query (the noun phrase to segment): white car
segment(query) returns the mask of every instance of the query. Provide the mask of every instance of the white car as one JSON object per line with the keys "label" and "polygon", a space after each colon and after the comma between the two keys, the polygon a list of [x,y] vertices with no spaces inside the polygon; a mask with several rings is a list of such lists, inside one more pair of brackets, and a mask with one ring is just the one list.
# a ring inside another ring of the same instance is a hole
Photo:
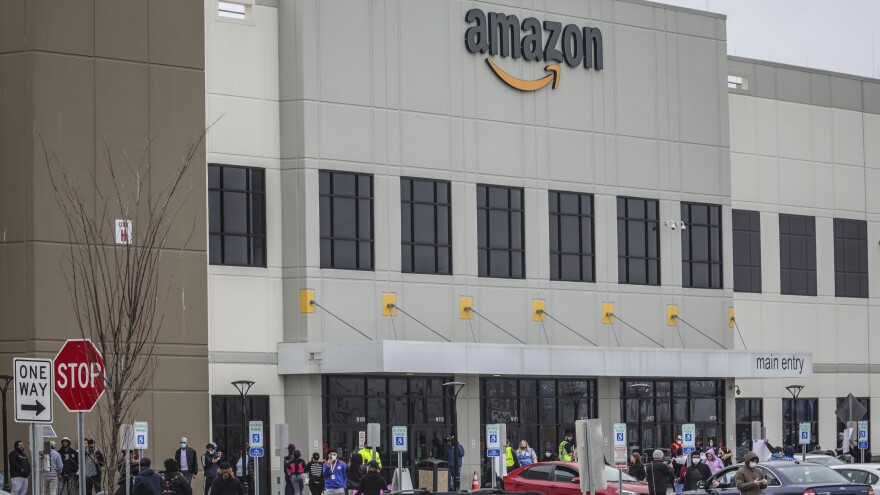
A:
{"label": "white car", "polygon": [[845,477],[852,483],[872,485],[875,489],[880,489],[880,464],[845,464],[832,466],[830,467]]}
{"label": "white car", "polygon": [[[809,462],[824,465],[829,467],[844,466],[848,464],[835,457],[829,455],[819,454],[806,454],[806,462]],[[795,459],[800,460],[801,456],[796,454]]]}

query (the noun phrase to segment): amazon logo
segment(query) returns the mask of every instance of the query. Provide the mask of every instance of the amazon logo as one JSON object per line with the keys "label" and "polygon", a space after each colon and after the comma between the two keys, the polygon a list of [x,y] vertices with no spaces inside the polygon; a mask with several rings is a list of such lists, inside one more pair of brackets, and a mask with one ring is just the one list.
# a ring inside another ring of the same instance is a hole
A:
{"label": "amazon logo", "polygon": [[559,83],[561,62],[573,68],[582,65],[584,69],[603,70],[602,34],[598,28],[582,27],[571,24],[564,26],[559,22],[551,21],[541,22],[533,17],[526,18],[520,23],[518,16],[492,12],[487,13],[475,8],[466,13],[465,20],[470,25],[465,34],[465,46],[470,53],[505,57],[520,58],[534,62],[544,61],[548,63],[544,68],[548,75],[535,80],[520,79],[506,72],[490,58],[485,58],[489,69],[505,83],[514,88],[523,91],[534,91],[549,85],[555,89]]}

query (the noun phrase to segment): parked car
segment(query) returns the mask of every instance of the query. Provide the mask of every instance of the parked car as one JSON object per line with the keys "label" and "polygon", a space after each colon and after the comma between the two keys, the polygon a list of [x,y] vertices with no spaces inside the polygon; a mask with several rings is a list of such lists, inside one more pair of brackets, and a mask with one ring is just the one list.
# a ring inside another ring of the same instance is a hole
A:
{"label": "parked car", "polygon": [[[847,463],[843,461],[838,458],[832,456],[821,454],[806,454],[806,462],[820,464],[831,467],[833,466],[846,465]],[[795,458],[800,459],[799,455]]]}
{"label": "parked car", "polygon": [[[524,466],[509,473],[503,480],[505,490],[517,492],[525,491],[542,493],[548,495],[580,495],[579,468],[577,463],[557,461],[558,462],[541,462]],[[639,481],[625,473],[620,473],[622,478],[618,478],[619,471],[615,468],[610,466],[605,466],[605,474],[608,481],[608,488],[603,490],[597,490],[597,495],[647,495],[649,493],[647,483]],[[623,481],[623,490],[622,494],[617,493],[619,479]]]}
{"label": "parked car", "polygon": [[[807,462],[803,463],[795,461],[767,461],[758,465],[768,481],[768,487],[763,491],[765,495],[874,495],[873,487],[865,484],[852,484],[845,477],[834,470],[824,465]],[[683,495],[714,495],[738,495],[739,493],[735,485],[735,475],[741,464],[726,468],[709,478],[704,488],[683,492]]]}
{"label": "parked car", "polygon": [[873,486],[875,490],[880,489],[880,464],[869,464],[849,464],[830,466],[833,469],[848,479],[851,483],[868,484]]}

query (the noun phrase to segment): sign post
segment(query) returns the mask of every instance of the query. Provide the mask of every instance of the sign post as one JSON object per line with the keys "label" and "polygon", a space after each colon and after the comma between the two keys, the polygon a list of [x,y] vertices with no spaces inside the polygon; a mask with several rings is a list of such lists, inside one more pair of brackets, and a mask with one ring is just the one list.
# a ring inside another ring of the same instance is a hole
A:
{"label": "sign post", "polygon": [[[259,459],[264,456],[264,449],[262,445],[262,421],[251,421],[249,426],[251,431],[250,436],[252,440],[248,455],[254,459],[254,494],[259,495]],[[255,437],[254,429],[254,423],[259,423],[260,428],[259,439],[259,446],[253,446]]]}
{"label": "sign post", "polygon": [[868,421],[858,421],[858,447],[861,452],[861,463],[865,463],[864,462],[865,449],[868,449]]}
{"label": "sign post", "polygon": [[613,425],[614,439],[614,462],[617,467],[625,467],[627,460],[626,433],[626,423],[616,423]]}
{"label": "sign post", "polygon": [[289,429],[287,424],[275,424],[276,439],[275,443],[278,447],[275,452],[279,459],[279,464],[281,467],[281,476],[279,480],[279,488],[278,495],[284,495],[286,480],[286,474],[284,470],[284,449],[289,445]]}
{"label": "sign post", "polygon": [[52,368],[52,361],[47,359],[14,358],[15,394],[15,421],[21,423],[51,423],[53,419],[52,400],[53,381]]}
{"label": "sign post", "polygon": [[799,443],[802,447],[802,462],[805,462],[807,444],[809,444],[811,435],[811,423],[800,423],[799,428]]}
{"label": "sign post", "polygon": [[[91,411],[105,390],[104,381],[105,364],[103,357],[99,351],[89,339],[71,339],[66,341],[54,359],[53,364],[55,393],[69,411],[77,413],[78,444],[81,448],[84,443],[84,436],[83,413]],[[85,463],[80,462],[79,467],[79,480],[85,480]],[[86,490],[86,483],[79,483],[79,495],[85,495]]]}
{"label": "sign post", "polygon": [[406,426],[392,426],[392,451],[397,453],[398,475],[397,474],[398,484],[398,490],[401,490],[402,485],[403,473],[402,458],[403,452],[407,451],[408,439],[408,432]]}
{"label": "sign post", "polygon": [[682,441],[683,453],[687,456],[695,451],[695,424],[682,424]]}
{"label": "sign post", "polygon": [[496,478],[495,457],[500,457],[501,441],[501,429],[499,424],[486,424],[486,439],[487,457],[493,458],[492,460],[492,472],[491,487],[495,489]]}

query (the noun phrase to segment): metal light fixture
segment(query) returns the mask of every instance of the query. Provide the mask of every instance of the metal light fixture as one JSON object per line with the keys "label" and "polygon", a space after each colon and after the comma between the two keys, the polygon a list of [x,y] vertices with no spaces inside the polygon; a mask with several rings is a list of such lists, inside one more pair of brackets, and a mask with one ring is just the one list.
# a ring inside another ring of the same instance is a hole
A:
{"label": "metal light fixture", "polygon": [[242,486],[244,494],[248,494],[248,471],[247,464],[248,456],[247,447],[248,443],[246,439],[248,438],[247,420],[246,397],[249,391],[255,382],[248,380],[237,380],[230,383],[239,391],[241,399],[241,409],[242,413],[241,417],[242,437],[241,455],[242,463]]}
{"label": "metal light fixture", "polygon": [[642,399],[645,395],[649,393],[651,389],[651,385],[646,383],[634,383],[627,386],[637,395],[638,405],[638,437],[639,441],[638,445],[640,453],[644,453],[645,445],[644,447],[643,428],[643,423],[641,407]]}
{"label": "metal light fixture", "polygon": [[[452,436],[454,437],[453,448],[453,460],[458,462],[457,452],[455,450],[455,446],[456,442],[460,442],[458,435],[457,397],[460,392],[467,384],[463,382],[452,381],[441,384],[444,387],[449,387],[453,390],[452,403],[453,412],[452,417]],[[449,491],[457,492],[460,485],[460,470],[461,466],[450,466],[450,468],[455,469],[454,483],[454,487],[449,487]]]}
{"label": "metal light fixture", "polygon": [[[799,430],[798,413],[798,407],[797,400],[800,394],[804,387],[803,385],[790,385],[785,387],[791,395],[793,399],[794,419],[794,430]],[[804,453],[802,459],[805,463],[805,448]],[[795,436],[793,431],[792,433],[794,437]]]}
{"label": "metal light fixture", "polygon": [[0,388],[0,393],[2,393],[2,429],[3,441],[4,471],[5,476],[3,483],[3,490],[9,492],[10,490],[10,484],[8,455],[9,451],[8,447],[7,418],[7,409],[6,405],[7,395],[7,390],[10,382],[14,381],[14,377],[10,375],[0,375],[0,380],[2,380],[2,388]]}

